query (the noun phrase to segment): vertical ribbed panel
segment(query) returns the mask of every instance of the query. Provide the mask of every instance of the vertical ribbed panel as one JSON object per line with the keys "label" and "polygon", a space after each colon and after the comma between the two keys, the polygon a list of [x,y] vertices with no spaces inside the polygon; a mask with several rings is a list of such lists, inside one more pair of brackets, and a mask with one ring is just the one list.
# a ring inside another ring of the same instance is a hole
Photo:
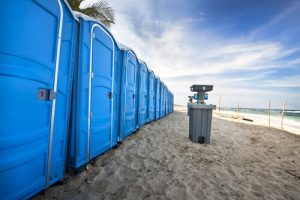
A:
{"label": "vertical ribbed panel", "polygon": [[204,143],[209,144],[210,144],[210,134],[211,130],[212,114],[212,109],[206,109],[192,108],[188,108],[189,122],[189,137],[193,142],[198,143],[199,141],[199,137],[204,137]]}

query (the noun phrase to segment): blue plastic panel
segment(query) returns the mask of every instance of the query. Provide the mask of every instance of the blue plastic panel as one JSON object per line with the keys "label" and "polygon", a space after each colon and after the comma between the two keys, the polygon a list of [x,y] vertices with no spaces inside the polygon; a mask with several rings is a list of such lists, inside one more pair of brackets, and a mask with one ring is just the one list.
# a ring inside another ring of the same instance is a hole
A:
{"label": "blue plastic panel", "polygon": [[94,158],[110,148],[111,143],[112,115],[112,94],[113,62],[113,51],[114,46],[113,42],[105,32],[97,26],[95,26],[94,31],[94,38],[92,41],[93,48],[92,49],[92,70],[93,76],[91,82],[91,98],[90,131],[90,159]]}
{"label": "blue plastic panel", "polygon": [[119,136],[120,128],[119,123],[120,125],[120,119],[121,113],[119,112],[121,100],[121,95],[120,97],[121,91],[122,77],[122,62],[123,64],[122,57],[122,53],[117,45],[116,41],[115,43],[114,62],[114,80],[113,99],[113,125],[112,142],[111,146],[113,147],[113,146],[117,145]]}
{"label": "blue plastic panel", "polygon": [[153,86],[154,90],[153,98],[154,104],[154,110],[153,111],[154,115],[154,119],[152,120],[156,120],[157,119],[156,115],[156,111],[157,103],[156,104],[157,96],[156,98],[157,90],[157,78],[154,74]]}
{"label": "blue plastic panel", "polygon": [[113,124],[115,120],[114,102],[115,92],[113,91],[114,83],[114,70],[116,66],[115,57],[117,55],[115,49],[115,42],[110,34],[100,25],[93,21],[85,20],[80,17],[80,31],[78,61],[78,68],[75,75],[73,92],[72,121],[72,127],[69,135],[68,167],[78,169],[87,163],[92,159],[98,156],[112,147],[117,141],[115,130]]}
{"label": "blue plastic panel", "polygon": [[51,167],[49,177],[49,185],[53,184],[64,177],[65,171],[66,156],[67,142],[67,138],[69,126],[70,109],[71,99],[71,88],[72,80],[75,64],[74,60],[75,58],[75,48],[77,39],[77,35],[78,31],[77,22],[74,18],[64,1],[61,1],[63,8],[64,15],[63,24],[63,28],[62,32],[58,75],[57,88],[55,117],[54,126],[54,130],[52,146],[52,155],[50,167]]}
{"label": "blue plastic panel", "polygon": [[166,107],[165,102],[166,104],[165,99],[165,86],[163,82],[161,85],[161,106],[160,113],[161,117],[164,117],[165,115],[165,111]]}
{"label": "blue plastic panel", "polygon": [[164,85],[165,84],[161,83],[161,107],[160,111],[161,113],[161,117],[164,117],[163,112],[164,114]]}
{"label": "blue plastic panel", "polygon": [[[56,1],[38,1],[1,1],[0,24],[1,28],[0,47],[0,90],[1,94],[0,105],[0,187],[1,199],[25,199],[29,198],[53,183],[63,178],[65,158],[69,108],[70,90],[74,43],[76,31],[75,21],[64,2]],[[48,94],[55,92],[55,78],[57,81],[56,98],[48,98]],[[53,124],[52,135],[50,135],[51,120]],[[59,47],[59,34],[61,30],[61,42]]]}
{"label": "blue plastic panel", "polygon": [[169,114],[169,106],[170,108],[169,103],[169,92],[167,88],[166,95],[166,114]]}
{"label": "blue plastic panel", "polygon": [[161,99],[161,84],[160,79],[157,78],[156,81],[156,117],[155,115],[156,119],[159,119],[161,116],[160,115]]}
{"label": "blue plastic panel", "polygon": [[166,106],[167,108],[166,102],[167,104],[167,100],[165,99],[167,99],[167,95],[165,94],[167,94],[166,87],[164,84],[164,95],[163,93],[164,97],[163,108],[163,115],[166,116],[166,108],[167,110]]}
{"label": "blue plastic panel", "polygon": [[138,94],[139,92],[138,101],[138,126],[140,127],[144,125],[147,121],[147,108],[148,90],[148,70],[146,65],[144,65],[146,64],[142,62],[140,63],[139,64],[139,89]]}
{"label": "blue plastic panel", "polygon": [[154,86],[155,82],[155,77],[153,71],[149,71],[149,85],[148,89],[149,93],[148,104],[148,119],[150,122],[154,120],[155,118],[155,84]]}
{"label": "blue plastic panel", "polygon": [[121,92],[120,99],[121,97],[120,114],[120,128],[119,132],[120,132],[119,140],[121,141],[130,134],[136,130],[137,124],[137,91],[138,81],[137,77],[138,73],[138,64],[137,59],[135,55],[132,51],[128,50],[122,50],[123,61],[122,66],[122,81]]}

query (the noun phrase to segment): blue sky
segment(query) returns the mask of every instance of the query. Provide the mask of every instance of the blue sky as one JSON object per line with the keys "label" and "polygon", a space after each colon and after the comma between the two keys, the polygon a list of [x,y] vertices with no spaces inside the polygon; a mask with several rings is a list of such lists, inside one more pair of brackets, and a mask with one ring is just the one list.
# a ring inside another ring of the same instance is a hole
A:
{"label": "blue sky", "polygon": [[[270,98],[272,102],[272,107],[281,108],[284,100],[287,99],[288,109],[300,109],[300,1],[284,0],[201,0],[197,1],[187,0],[109,0],[110,4],[116,12],[116,24],[112,26],[111,30],[117,40],[134,49],[137,53],[140,59],[145,60],[150,68],[163,80],[175,95],[175,103],[185,105],[187,101],[187,96],[190,95],[189,86],[195,83],[214,84],[214,91],[209,94],[209,102],[217,104],[219,97],[222,96],[222,106],[236,107],[238,103],[243,107],[267,107]],[[88,0],[87,4],[94,0]]]}

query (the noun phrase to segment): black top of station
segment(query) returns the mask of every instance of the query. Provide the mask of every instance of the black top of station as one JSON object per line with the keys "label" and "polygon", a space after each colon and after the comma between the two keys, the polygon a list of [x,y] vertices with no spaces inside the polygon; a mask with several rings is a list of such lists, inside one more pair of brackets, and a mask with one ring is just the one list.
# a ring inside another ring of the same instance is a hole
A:
{"label": "black top of station", "polygon": [[190,88],[191,91],[194,92],[205,92],[212,91],[213,89],[213,85],[192,85]]}

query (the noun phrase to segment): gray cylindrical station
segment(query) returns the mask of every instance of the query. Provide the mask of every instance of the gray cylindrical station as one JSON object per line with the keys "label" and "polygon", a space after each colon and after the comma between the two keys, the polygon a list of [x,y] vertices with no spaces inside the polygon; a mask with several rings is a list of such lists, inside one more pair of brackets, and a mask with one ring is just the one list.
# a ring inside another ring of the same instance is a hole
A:
{"label": "gray cylindrical station", "polygon": [[216,106],[214,105],[208,105],[203,101],[207,99],[207,94],[206,92],[214,90],[212,85],[192,85],[190,88],[192,92],[196,92],[196,93],[193,98],[197,101],[195,102],[189,101],[188,105],[189,127],[189,137],[192,142],[197,143],[204,143],[209,144],[210,142],[211,125],[212,119],[212,110],[216,108]]}

